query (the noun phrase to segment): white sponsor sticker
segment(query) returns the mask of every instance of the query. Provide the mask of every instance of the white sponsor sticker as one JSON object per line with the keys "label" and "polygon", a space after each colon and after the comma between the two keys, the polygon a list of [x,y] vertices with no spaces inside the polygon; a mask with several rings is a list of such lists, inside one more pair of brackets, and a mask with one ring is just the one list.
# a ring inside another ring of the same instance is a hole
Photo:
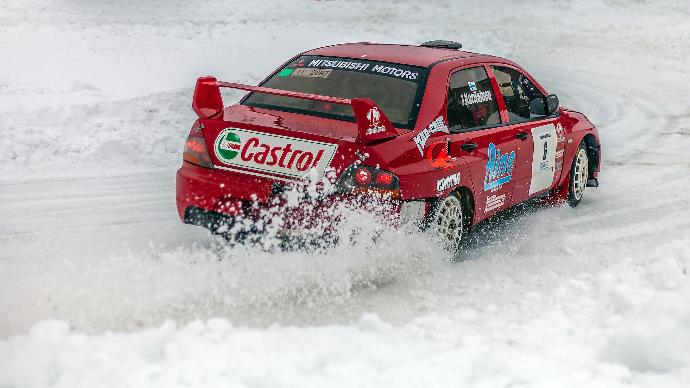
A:
{"label": "white sponsor sticker", "polygon": [[438,192],[442,192],[446,190],[459,185],[460,183],[460,173],[458,172],[437,180],[436,188]]}
{"label": "white sponsor sticker", "polygon": [[427,142],[431,135],[435,133],[441,132],[446,133],[450,133],[449,129],[444,121],[442,116],[440,116],[437,118],[425,128],[416,135],[415,135],[413,139],[421,155],[424,156],[424,149]]}
{"label": "white sponsor sticker", "polygon": [[382,132],[386,130],[385,126],[382,126],[380,120],[381,114],[377,107],[372,107],[367,114],[367,118],[370,124],[365,133],[369,135]]}
{"label": "white sponsor sticker", "polygon": [[565,141],[565,131],[561,123],[557,122],[555,125],[555,127],[557,135],[557,139],[559,143]]}
{"label": "white sponsor sticker", "polygon": [[314,168],[318,177],[323,177],[337,149],[337,145],[248,130],[235,128],[226,128],[219,133],[214,143],[214,151],[217,158],[222,164],[218,168],[233,169],[227,167],[237,167],[254,171],[261,173],[271,173],[294,178],[298,178],[308,175]]}
{"label": "white sponsor sticker", "polygon": [[505,193],[500,195],[491,195],[487,197],[487,199],[485,207],[485,212],[489,212],[502,207],[505,203],[506,197]]}

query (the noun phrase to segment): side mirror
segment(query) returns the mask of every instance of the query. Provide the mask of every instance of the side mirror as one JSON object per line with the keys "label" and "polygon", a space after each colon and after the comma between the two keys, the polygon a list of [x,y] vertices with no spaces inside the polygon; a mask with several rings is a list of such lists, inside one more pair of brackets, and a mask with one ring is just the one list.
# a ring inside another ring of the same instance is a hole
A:
{"label": "side mirror", "polygon": [[556,111],[559,107],[559,101],[558,97],[554,94],[552,94],[546,97],[546,101],[547,115],[551,115],[556,112]]}
{"label": "side mirror", "polygon": [[538,98],[531,100],[529,105],[531,113],[536,115],[549,116],[556,112],[559,106],[559,102],[558,98],[555,94],[551,94],[545,98]]}

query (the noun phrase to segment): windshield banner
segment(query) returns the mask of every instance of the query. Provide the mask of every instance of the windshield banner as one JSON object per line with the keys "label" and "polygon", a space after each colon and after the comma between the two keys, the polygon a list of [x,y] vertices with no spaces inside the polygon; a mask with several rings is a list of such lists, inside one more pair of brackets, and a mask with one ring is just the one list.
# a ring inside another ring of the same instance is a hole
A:
{"label": "windshield banner", "polygon": [[[292,69],[302,68],[315,69],[329,69],[354,71],[377,74],[416,82],[420,77],[420,68],[401,64],[390,64],[386,63],[351,59],[347,58],[337,58],[313,56],[305,56],[296,60],[286,67]],[[305,74],[305,72],[293,72],[294,75],[301,74]]]}

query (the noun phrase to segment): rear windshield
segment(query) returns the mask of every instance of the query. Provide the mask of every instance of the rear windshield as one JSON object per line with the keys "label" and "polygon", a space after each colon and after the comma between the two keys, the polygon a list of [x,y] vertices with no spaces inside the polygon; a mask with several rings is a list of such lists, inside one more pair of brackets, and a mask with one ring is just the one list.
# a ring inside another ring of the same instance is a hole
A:
{"label": "rear windshield", "polygon": [[[302,56],[276,72],[261,85],[266,87],[350,99],[365,97],[371,98],[397,127],[412,128],[418,112],[424,83],[426,79],[426,68],[356,59],[315,56]],[[259,93],[251,93],[242,103],[249,106],[273,109],[353,121],[353,114],[351,106]]]}

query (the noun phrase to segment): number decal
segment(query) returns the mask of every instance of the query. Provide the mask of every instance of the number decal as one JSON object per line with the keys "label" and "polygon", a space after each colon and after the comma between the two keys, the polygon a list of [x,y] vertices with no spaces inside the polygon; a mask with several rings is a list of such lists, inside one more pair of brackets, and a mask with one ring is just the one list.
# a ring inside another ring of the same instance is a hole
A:
{"label": "number decal", "polygon": [[531,129],[533,142],[532,171],[529,194],[531,195],[547,189],[552,185],[555,173],[555,154],[557,142],[557,134],[554,124],[546,124]]}

